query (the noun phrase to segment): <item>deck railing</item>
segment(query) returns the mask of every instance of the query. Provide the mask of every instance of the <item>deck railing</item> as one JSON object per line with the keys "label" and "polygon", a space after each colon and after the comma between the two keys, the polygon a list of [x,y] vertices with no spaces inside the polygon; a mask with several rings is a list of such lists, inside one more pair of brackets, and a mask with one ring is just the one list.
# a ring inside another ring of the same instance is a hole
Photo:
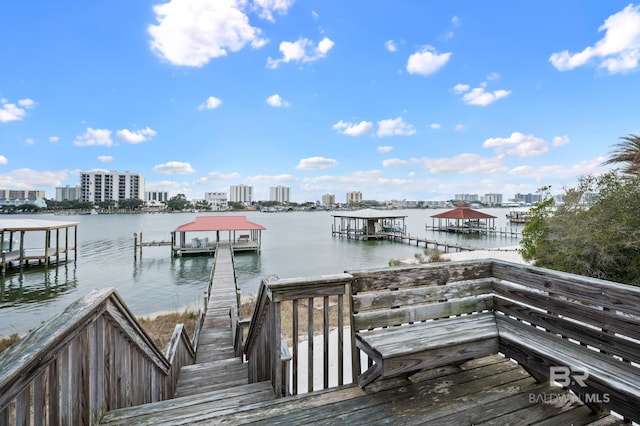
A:
{"label": "deck railing", "polygon": [[64,312],[46,323],[0,354],[0,425],[16,424],[85,425],[96,424],[101,415],[109,410],[172,398],[179,370],[184,365],[194,363],[195,353],[182,324],[176,327],[166,356],[162,354],[141,327],[113,288],[95,290],[66,308]]}
{"label": "deck railing", "polygon": [[[347,375],[343,362],[352,363],[349,354],[350,344],[344,345],[345,315],[345,299],[352,276],[348,274],[338,274],[312,278],[292,279],[264,279],[261,284],[244,349],[249,365],[249,382],[271,380],[278,397],[313,391],[353,382],[353,374]],[[336,373],[331,377],[329,363],[330,359],[337,359]],[[302,338],[306,339],[305,350],[307,354],[303,357],[298,343]],[[321,336],[322,347],[314,348],[314,336]],[[334,343],[330,344],[330,335],[333,328],[334,334]],[[298,371],[306,371],[306,375],[302,376]],[[288,343],[284,341],[283,336],[288,337]],[[301,386],[306,381],[306,390]],[[289,354],[289,344],[293,348]]]}

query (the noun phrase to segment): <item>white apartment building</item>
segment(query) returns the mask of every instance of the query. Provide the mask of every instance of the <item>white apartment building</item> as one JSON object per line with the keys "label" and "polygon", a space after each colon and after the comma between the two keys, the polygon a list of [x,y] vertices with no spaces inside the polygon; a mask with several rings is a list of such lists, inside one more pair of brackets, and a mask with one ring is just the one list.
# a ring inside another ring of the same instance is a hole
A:
{"label": "white apartment building", "polygon": [[230,186],[230,191],[229,200],[230,202],[249,203],[253,203],[253,187],[245,185],[237,185],[235,186]]}
{"label": "white apartment building", "polygon": [[481,197],[480,196],[480,200],[483,204],[491,206],[498,206],[502,205],[503,201],[503,196],[502,194],[494,193],[485,194],[485,195]]}
{"label": "white apartment building", "polygon": [[224,192],[205,192],[205,201],[211,205],[211,209],[215,211],[221,211],[228,210],[228,203],[227,194]]}
{"label": "white apartment building", "polygon": [[168,192],[164,191],[145,191],[145,197],[144,201],[148,203],[150,202],[154,202],[165,203],[169,200]]}
{"label": "white apartment building", "polygon": [[45,199],[45,191],[41,190],[26,190],[4,189],[0,189],[0,199],[15,200],[34,200],[40,198]]}
{"label": "white apartment building", "polygon": [[270,201],[274,201],[282,203],[288,203],[290,200],[290,188],[283,186],[277,186],[275,187],[270,187]]}
{"label": "white apartment building", "polygon": [[359,191],[351,191],[353,192],[348,192],[346,195],[346,202],[347,204],[356,203],[361,203],[362,201],[362,193]]}
{"label": "white apartment building", "polygon": [[63,187],[55,187],[56,192],[55,199],[57,201],[65,201],[63,200],[75,201],[80,199],[81,192],[80,185],[73,186],[67,185]]}
{"label": "white apartment building", "polygon": [[91,171],[91,172],[81,172],[81,201],[95,202],[108,201],[116,201],[127,199],[138,199],[142,200],[144,197],[144,176],[128,172],[121,173],[116,171]]}
{"label": "white apartment building", "polygon": [[326,206],[333,205],[337,204],[336,203],[336,199],[334,194],[325,194],[323,195],[322,196],[322,204]]}

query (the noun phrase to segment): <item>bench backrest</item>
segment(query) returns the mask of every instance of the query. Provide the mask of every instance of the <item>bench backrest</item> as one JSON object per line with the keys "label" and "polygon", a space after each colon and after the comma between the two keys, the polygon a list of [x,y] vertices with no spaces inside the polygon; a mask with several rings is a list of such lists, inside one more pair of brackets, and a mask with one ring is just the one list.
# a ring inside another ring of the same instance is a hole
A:
{"label": "bench backrest", "polygon": [[451,262],[444,264],[430,264],[362,271],[358,272],[350,272],[354,277],[351,288],[352,325],[354,332],[381,327],[385,327],[491,310],[493,302],[492,292],[491,261],[475,261],[473,262]]}

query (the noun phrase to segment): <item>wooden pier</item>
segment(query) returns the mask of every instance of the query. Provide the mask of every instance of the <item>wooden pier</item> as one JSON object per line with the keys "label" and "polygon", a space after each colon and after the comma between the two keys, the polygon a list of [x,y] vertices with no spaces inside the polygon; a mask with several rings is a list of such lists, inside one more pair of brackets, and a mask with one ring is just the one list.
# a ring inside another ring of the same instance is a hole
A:
{"label": "wooden pier", "polygon": [[[69,261],[69,253],[74,252],[73,260],[77,260],[77,230],[78,222],[69,222],[31,219],[1,219],[0,224],[0,270],[4,272],[14,266],[20,268],[33,265],[48,265],[61,263]],[[41,248],[26,247],[25,238],[28,234],[42,234],[43,238]],[[69,231],[72,227],[74,235],[70,236]]]}
{"label": "wooden pier", "polygon": [[[102,291],[81,301],[0,355],[0,424],[103,424],[107,425],[260,424],[376,425],[381,424],[536,424],[620,425],[640,420],[640,357],[638,353],[640,290],[630,286],[496,260],[483,260],[346,272],[342,274],[288,279],[264,279],[245,340],[237,313],[237,295],[231,249],[218,251],[207,297],[207,312],[190,345],[173,345],[184,340],[178,332],[164,360],[115,294]],[[463,345],[476,325],[468,315],[480,315],[499,330],[480,354]],[[296,343],[300,329],[307,328],[310,336],[322,335],[321,343],[314,348],[313,338],[308,341],[308,355],[283,350],[282,333],[292,328]],[[338,298],[338,322],[345,315],[350,325],[343,340],[339,325],[337,344],[330,343],[330,307],[332,298]],[[442,321],[450,332],[433,334],[448,345],[431,344],[433,339],[410,339],[413,334]],[[551,366],[578,373],[582,381],[566,381],[564,389],[548,378]],[[399,352],[412,362],[395,362],[384,354]],[[307,391],[291,382],[304,376],[310,379]],[[285,323],[283,312],[293,306],[292,324]],[[332,358],[341,360],[335,368],[330,367]],[[398,345],[391,335],[399,335],[403,343]],[[341,309],[345,300],[351,306],[347,312]],[[298,321],[308,317],[308,327]],[[314,326],[316,316],[323,320]]]}

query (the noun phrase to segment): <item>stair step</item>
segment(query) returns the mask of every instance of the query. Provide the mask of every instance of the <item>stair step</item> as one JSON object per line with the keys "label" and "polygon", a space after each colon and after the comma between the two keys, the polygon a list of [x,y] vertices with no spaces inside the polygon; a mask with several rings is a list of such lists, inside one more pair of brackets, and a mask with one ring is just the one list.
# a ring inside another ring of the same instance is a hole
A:
{"label": "stair step", "polygon": [[202,393],[195,395],[182,397],[131,407],[109,411],[102,418],[99,424],[112,426],[119,425],[151,425],[188,423],[190,417],[206,417],[215,416],[216,411],[228,410],[243,406],[271,400],[275,398],[270,381],[229,387],[225,389]]}
{"label": "stair step", "polygon": [[183,367],[180,372],[174,395],[178,397],[192,395],[199,393],[228,388],[232,386],[248,383],[248,369],[247,365],[234,360],[230,361],[228,360],[202,364],[196,364],[188,367]]}

